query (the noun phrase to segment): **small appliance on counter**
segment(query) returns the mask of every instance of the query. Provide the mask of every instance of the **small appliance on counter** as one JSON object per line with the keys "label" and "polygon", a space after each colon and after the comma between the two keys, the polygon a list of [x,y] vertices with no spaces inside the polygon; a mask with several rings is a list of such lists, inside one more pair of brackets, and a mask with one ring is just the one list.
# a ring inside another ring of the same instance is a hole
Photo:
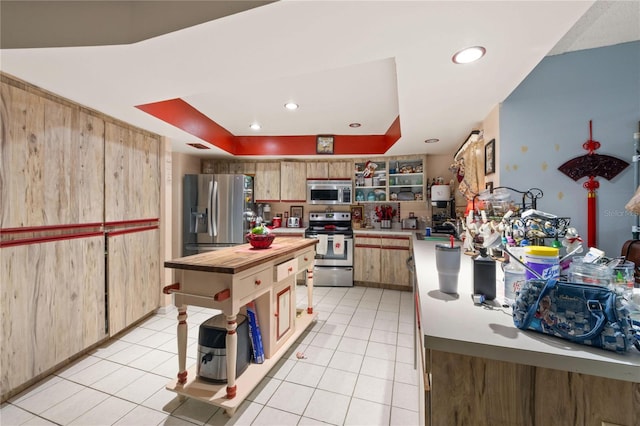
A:
{"label": "small appliance on counter", "polygon": [[300,217],[289,217],[287,220],[287,227],[290,228],[297,228],[301,227]]}
{"label": "small appliance on counter", "polygon": [[[226,349],[225,345],[227,332],[226,327],[226,319],[223,313],[210,318],[199,326],[197,376],[204,380],[217,383],[227,383],[226,358]],[[246,316],[239,314],[237,316],[237,348],[236,377],[239,377],[246,369],[250,364],[252,351],[249,334],[248,322]]]}
{"label": "small appliance on counter", "polygon": [[280,228],[282,224],[282,220],[280,216],[275,216],[272,220],[272,227],[275,228]]}
{"label": "small appliance on counter", "polygon": [[418,223],[418,219],[415,217],[413,212],[410,212],[408,218],[402,219],[401,224],[402,229],[408,229],[410,230],[417,229]]}

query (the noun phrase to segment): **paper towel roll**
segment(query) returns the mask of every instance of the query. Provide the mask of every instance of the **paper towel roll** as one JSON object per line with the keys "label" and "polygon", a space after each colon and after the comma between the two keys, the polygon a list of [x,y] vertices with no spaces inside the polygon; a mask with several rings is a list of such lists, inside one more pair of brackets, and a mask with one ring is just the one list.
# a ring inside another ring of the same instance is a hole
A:
{"label": "paper towel roll", "polygon": [[431,188],[431,197],[432,201],[448,201],[451,199],[450,186],[448,185],[433,185]]}

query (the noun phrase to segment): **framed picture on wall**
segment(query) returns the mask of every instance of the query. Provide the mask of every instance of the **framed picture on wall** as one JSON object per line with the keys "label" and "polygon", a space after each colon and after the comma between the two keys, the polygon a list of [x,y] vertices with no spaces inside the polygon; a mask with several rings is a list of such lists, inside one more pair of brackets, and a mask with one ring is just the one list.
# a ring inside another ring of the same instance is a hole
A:
{"label": "framed picture on wall", "polygon": [[363,220],[364,218],[364,207],[361,205],[351,205],[350,209],[351,211],[351,218],[353,222],[359,222]]}
{"label": "framed picture on wall", "polygon": [[334,154],[334,135],[317,135],[316,140],[316,152],[319,154]]}
{"label": "framed picture on wall", "polygon": [[495,139],[490,140],[485,146],[484,157],[485,171],[485,175],[489,175],[495,173]]}

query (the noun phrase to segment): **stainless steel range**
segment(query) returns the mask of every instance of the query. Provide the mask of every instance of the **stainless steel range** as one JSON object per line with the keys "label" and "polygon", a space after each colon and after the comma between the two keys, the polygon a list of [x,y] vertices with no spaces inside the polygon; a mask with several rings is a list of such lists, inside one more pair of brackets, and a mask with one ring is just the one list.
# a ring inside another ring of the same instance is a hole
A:
{"label": "stainless steel range", "polygon": [[310,212],[309,217],[309,225],[305,232],[305,238],[315,238],[319,240],[316,246],[316,252],[314,270],[314,286],[335,286],[348,287],[353,286],[353,231],[351,225],[351,212],[338,212],[326,211],[324,212]]}

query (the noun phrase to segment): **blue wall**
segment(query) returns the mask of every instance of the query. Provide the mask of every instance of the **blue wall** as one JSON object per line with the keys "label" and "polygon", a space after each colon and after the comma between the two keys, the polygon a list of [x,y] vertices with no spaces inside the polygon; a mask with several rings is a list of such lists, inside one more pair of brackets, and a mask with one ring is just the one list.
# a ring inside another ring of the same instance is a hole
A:
{"label": "blue wall", "polygon": [[522,190],[535,186],[543,190],[545,196],[538,201],[538,209],[560,216],[567,216],[587,243],[587,190],[582,187],[587,177],[576,182],[559,171],[558,167],[568,160],[586,154],[581,145],[589,139],[588,121],[593,119],[593,139],[603,144],[597,153],[610,155],[627,161],[630,165],[612,181],[598,177],[600,185],[597,195],[597,246],[611,256],[619,255],[623,242],[631,238],[636,216],[626,211],[624,207],[635,191],[633,175],[634,132],[638,132],[640,117],[640,41],[613,46],[579,51],[545,58],[502,104],[500,111],[500,184]]}

